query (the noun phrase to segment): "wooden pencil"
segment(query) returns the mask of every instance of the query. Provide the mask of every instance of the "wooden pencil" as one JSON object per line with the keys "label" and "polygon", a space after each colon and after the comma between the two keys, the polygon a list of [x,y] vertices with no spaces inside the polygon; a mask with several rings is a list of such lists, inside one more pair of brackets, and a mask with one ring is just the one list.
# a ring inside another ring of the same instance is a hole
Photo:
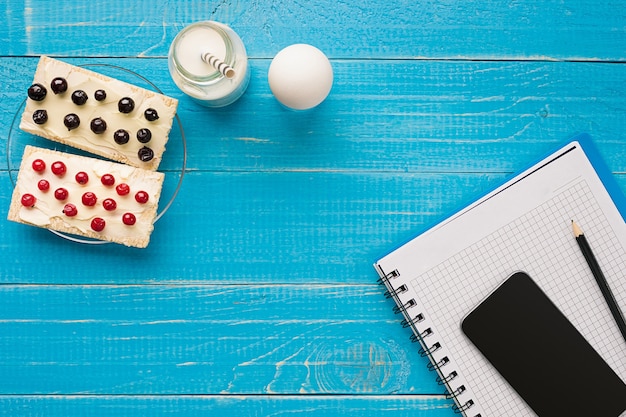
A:
{"label": "wooden pencil", "polygon": [[626,342],[626,322],[620,309],[602,271],[581,228],[572,220],[572,226],[575,238],[581,250],[604,297],[622,335]]}

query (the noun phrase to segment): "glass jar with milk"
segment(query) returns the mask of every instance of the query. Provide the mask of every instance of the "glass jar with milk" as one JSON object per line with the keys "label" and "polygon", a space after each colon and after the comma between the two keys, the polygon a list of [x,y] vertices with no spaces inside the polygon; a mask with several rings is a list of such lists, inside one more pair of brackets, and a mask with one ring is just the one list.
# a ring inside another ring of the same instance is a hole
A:
{"label": "glass jar with milk", "polygon": [[241,97],[248,85],[250,77],[247,55],[243,42],[237,34],[227,25],[213,21],[204,21],[191,24],[179,32],[170,46],[168,58],[168,67],[173,80],[181,90],[201,104],[208,107],[221,107],[229,105]]}

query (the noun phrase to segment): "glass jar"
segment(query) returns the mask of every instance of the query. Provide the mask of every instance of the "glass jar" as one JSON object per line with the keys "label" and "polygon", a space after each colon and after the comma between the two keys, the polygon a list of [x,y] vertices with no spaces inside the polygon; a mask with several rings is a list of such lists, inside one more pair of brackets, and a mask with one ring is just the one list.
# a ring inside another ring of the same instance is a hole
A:
{"label": "glass jar", "polygon": [[245,91],[248,85],[250,77],[246,50],[240,37],[227,25],[213,21],[204,21],[191,24],[179,32],[170,46],[168,57],[168,65],[171,76],[177,86],[185,93],[201,104],[208,107],[222,107],[230,104],[237,100]]}

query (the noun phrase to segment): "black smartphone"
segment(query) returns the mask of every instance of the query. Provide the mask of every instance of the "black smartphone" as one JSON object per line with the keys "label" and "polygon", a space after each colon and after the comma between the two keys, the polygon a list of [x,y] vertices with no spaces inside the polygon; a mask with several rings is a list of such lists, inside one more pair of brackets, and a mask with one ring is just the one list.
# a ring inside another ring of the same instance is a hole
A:
{"label": "black smartphone", "polygon": [[525,272],[517,272],[508,278],[462,320],[461,326],[464,333],[514,389],[539,416],[619,416],[626,408],[626,385],[533,280]]}

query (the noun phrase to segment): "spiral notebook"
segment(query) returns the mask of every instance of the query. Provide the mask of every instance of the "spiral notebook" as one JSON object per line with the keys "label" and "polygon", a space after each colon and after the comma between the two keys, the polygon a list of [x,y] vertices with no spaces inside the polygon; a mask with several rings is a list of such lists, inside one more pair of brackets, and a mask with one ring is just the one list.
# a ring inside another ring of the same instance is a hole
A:
{"label": "spiral notebook", "polygon": [[[455,409],[467,417],[508,415],[531,416],[536,415],[463,334],[459,326],[464,316],[514,271],[523,270],[529,273],[543,290],[622,380],[626,381],[626,345],[573,235],[571,223],[573,219],[584,229],[621,309],[626,312],[626,280],[622,277],[626,269],[626,201],[611,173],[602,161],[589,136],[584,133],[466,207],[428,229],[375,263],[375,267],[387,289],[386,295],[395,301],[395,311],[404,315],[403,326],[413,329],[412,339],[420,344],[419,352],[430,359],[430,367],[455,403]],[[536,343],[529,334],[528,349]]]}

